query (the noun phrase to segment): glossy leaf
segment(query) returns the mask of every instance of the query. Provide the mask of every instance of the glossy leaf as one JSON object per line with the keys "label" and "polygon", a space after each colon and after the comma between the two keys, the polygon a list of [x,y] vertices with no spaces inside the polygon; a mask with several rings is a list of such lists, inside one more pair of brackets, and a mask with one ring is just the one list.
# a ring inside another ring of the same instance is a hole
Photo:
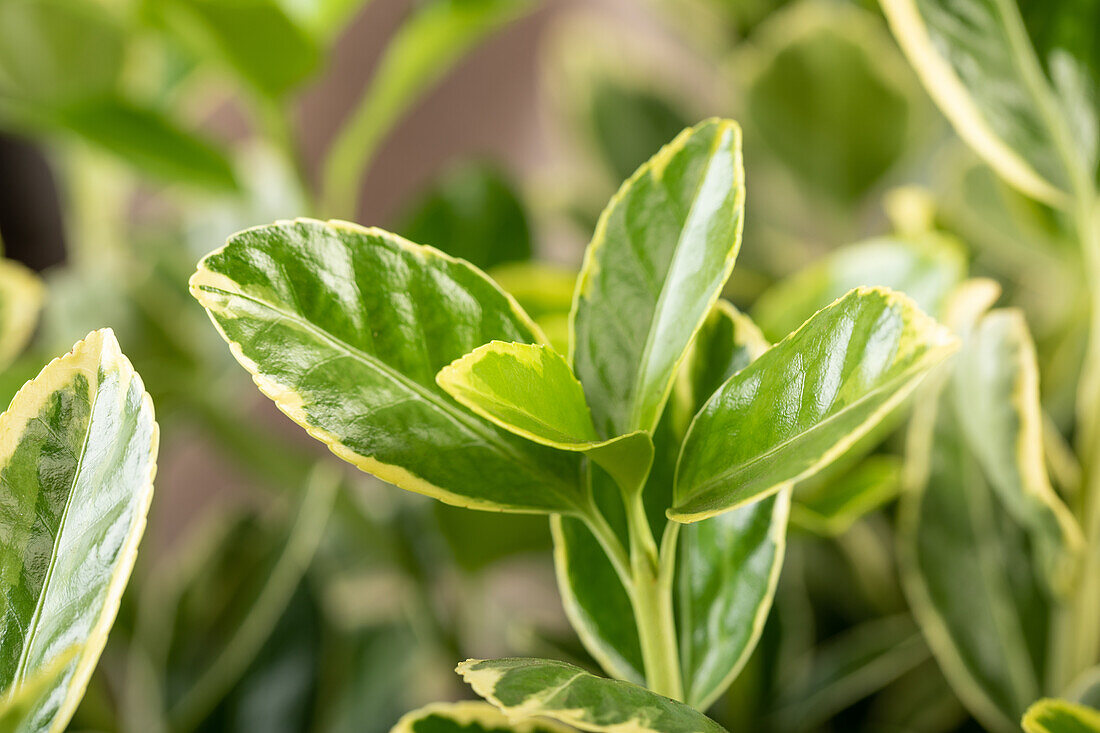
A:
{"label": "glossy leaf", "polygon": [[696,521],[763,498],[788,483],[805,479],[846,451],[909,394],[926,372],[956,347],[954,336],[916,308],[910,299],[885,289],[856,289],[810,319],[806,324],[725,383],[695,418],[686,436],[677,469],[674,504],[668,515],[678,521]]}
{"label": "glossy leaf", "polygon": [[965,439],[1002,505],[1018,524],[1027,529],[1036,543],[1041,573],[1057,593],[1068,592],[1074,581],[1083,545],[1081,529],[1054,490],[1047,475],[1043,441],[1043,420],[1039,389],[1039,373],[1034,346],[1022,312],[1004,309],[989,312],[969,333],[954,373],[954,407]]}
{"label": "glossy leaf", "polygon": [[875,455],[865,459],[835,479],[812,486],[801,487],[796,491],[791,513],[791,520],[793,524],[823,536],[838,536],[844,533],[863,516],[879,508],[896,497],[901,487],[902,475],[902,462],[898,457],[887,455]]}
{"label": "glossy leaf", "polygon": [[437,82],[453,64],[481,40],[531,8],[529,0],[469,0],[454,2],[448,1],[424,4],[400,29],[390,42],[363,96],[326,155],[323,176],[324,201],[329,215],[354,217],[360,179],[382,140],[420,94]]}
{"label": "glossy leaf", "polygon": [[638,432],[604,441],[597,435],[582,388],[563,357],[546,345],[493,342],[475,350],[442,369],[436,377],[437,384],[460,403],[478,415],[511,432],[540,444],[564,450],[582,452],[614,476],[624,490],[640,489],[652,459],[652,444],[646,432]]}
{"label": "glossy leaf", "polygon": [[999,0],[968,0],[959,3],[946,0],[882,0],[882,5],[893,32],[934,100],[953,124],[961,137],[1010,184],[1032,197],[1052,203],[1065,203],[1080,179],[1079,165],[1090,165],[1089,181],[1094,173],[1096,161],[1081,161],[1081,152],[1090,150],[1095,157],[1095,140],[1080,139],[1037,58],[1016,4]]}
{"label": "glossy leaf", "polygon": [[856,287],[869,286],[886,287],[909,295],[926,314],[940,316],[946,297],[966,275],[966,255],[961,245],[955,239],[941,234],[927,233],[913,236],[881,237],[839,248],[766,291],[756,302],[752,311],[753,319],[770,338],[778,340],[794,330],[816,312]]}
{"label": "glossy leaf", "polygon": [[686,702],[704,711],[728,688],[747,661],[760,637],[772,603],[783,562],[790,502],[790,490],[782,490],[758,502],[682,528],[679,543],[676,598],[679,608],[681,663],[686,689]]}
{"label": "glossy leaf", "polygon": [[150,5],[158,14],[165,27],[194,51],[197,56],[217,59],[233,70],[245,81],[261,93],[270,97],[280,97],[307,79],[318,67],[322,58],[321,49],[316,40],[290,17],[280,3],[273,0],[161,0]]}
{"label": "glossy leaf", "polygon": [[910,74],[877,19],[861,8],[803,3],[774,16],[751,38],[756,57],[740,59],[737,68],[749,70],[745,91],[746,123],[806,188],[819,195],[849,206],[869,191],[899,160],[920,127],[919,106]]}
{"label": "glossy leaf", "polygon": [[20,354],[32,335],[45,294],[41,281],[34,273],[19,263],[9,259],[0,259],[0,373]]}
{"label": "glossy leaf", "polygon": [[345,460],[398,486],[461,506],[514,511],[574,512],[581,498],[576,456],[529,442],[471,414],[439,389],[433,378],[441,368],[490,340],[537,342],[541,335],[515,302],[473,266],[379,230],[344,224],[301,220],[252,229],[233,236],[225,247],[205,257],[191,281],[192,294],[205,306],[239,361],[278,407]]}
{"label": "glossy leaf", "polygon": [[1063,700],[1043,699],[1031,706],[1024,715],[1022,723],[1025,733],[1100,733],[1100,711]]}
{"label": "glossy leaf", "polygon": [[450,172],[426,191],[405,215],[398,229],[408,239],[433,246],[453,256],[464,259],[485,270],[510,262],[522,262],[531,259],[533,250],[528,214],[512,183],[504,173],[489,165],[466,165]]}
{"label": "glossy leaf", "polygon": [[0,419],[0,482],[4,489],[0,510],[0,592],[0,688],[14,696],[62,653],[76,652],[55,680],[29,709],[18,731],[64,730],[76,708],[103,649],[134,562],[152,494],[158,438],[151,401],[109,329],[92,333],[68,354],[50,363],[37,377],[22,388]]}
{"label": "glossy leaf", "polygon": [[571,729],[549,720],[512,720],[499,710],[488,703],[465,701],[453,703],[435,703],[411,712],[402,717],[389,733],[568,733]]}
{"label": "glossy leaf", "polygon": [[57,655],[51,662],[39,670],[16,691],[9,695],[5,692],[0,701],[0,733],[18,733],[33,713],[41,698],[53,688],[62,683],[68,666],[76,655],[76,648],[70,648]]}
{"label": "glossy leaf", "polygon": [[597,732],[623,730],[658,733],[722,733],[724,729],[691,707],[656,694],[631,683],[597,677],[567,663],[538,659],[502,659],[498,660],[468,660],[459,665],[457,670],[476,692],[514,719],[535,716],[551,718],[583,730]]}
{"label": "glossy leaf", "polygon": [[599,435],[611,437],[639,430],[653,431],[670,392],[673,377],[695,333],[718,296],[731,271],[738,251],[743,220],[744,189],[740,129],[732,121],[710,120],[684,131],[627,180],[602,214],[585,257],[572,311],[571,359],[588,399]]}

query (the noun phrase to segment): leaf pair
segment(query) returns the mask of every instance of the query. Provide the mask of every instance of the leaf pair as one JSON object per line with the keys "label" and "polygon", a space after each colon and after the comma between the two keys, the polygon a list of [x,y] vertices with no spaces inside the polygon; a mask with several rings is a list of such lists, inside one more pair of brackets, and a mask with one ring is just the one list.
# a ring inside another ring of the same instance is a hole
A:
{"label": "leaf pair", "polygon": [[133,565],[152,494],[158,433],[149,396],[109,330],[93,332],[66,355],[50,363],[37,378],[24,385],[0,419],[0,692],[0,728],[14,731],[63,731],[77,706],[102,651]]}

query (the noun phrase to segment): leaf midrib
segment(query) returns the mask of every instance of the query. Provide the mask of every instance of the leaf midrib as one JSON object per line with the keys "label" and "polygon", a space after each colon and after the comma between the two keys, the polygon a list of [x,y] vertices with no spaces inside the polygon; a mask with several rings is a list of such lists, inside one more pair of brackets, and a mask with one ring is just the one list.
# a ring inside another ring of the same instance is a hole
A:
{"label": "leaf midrib", "polygon": [[[692,203],[684,219],[674,250],[673,256],[663,281],[653,312],[655,316],[661,313],[667,296],[670,291],[668,274],[674,271],[678,259],[682,256],[684,239],[686,235],[687,225],[692,219],[699,201],[699,194],[708,179],[709,174],[717,159],[717,151],[721,144],[726,127],[720,124],[707,158],[707,163],[692,194]],[[644,426],[638,425],[642,402],[638,397],[642,392],[643,384],[654,349],[653,342],[656,332],[657,318],[651,318],[642,352],[642,356],[632,389],[632,404],[627,432],[639,429],[653,430],[653,426]],[[658,180],[663,180],[663,170],[662,175]]]}
{"label": "leaf midrib", "polygon": [[[241,298],[268,309],[299,326],[322,342],[327,342],[333,348],[377,371],[420,398],[434,410],[459,427],[479,438],[485,443],[495,448],[529,473],[537,473],[529,470],[529,462],[510,445],[502,441],[495,429],[485,424],[464,409],[457,410],[434,392],[397,371],[381,360],[351,345],[299,315],[285,310],[274,304],[238,290],[230,291],[200,282],[199,287],[203,290]],[[544,480],[564,490],[561,495],[572,505],[576,503],[571,495],[571,486],[549,473],[537,472]]]}
{"label": "leaf midrib", "polygon": [[27,625],[27,634],[11,684],[12,695],[24,681],[30,657],[30,650],[37,636],[46,598],[51,588],[58,559],[60,543],[64,535],[76,485],[83,470],[96,407],[100,394],[100,381],[97,373],[95,392],[89,407],[88,419],[77,460],[77,465],[66,497],[66,501],[54,540],[50,561],[34,611]]}

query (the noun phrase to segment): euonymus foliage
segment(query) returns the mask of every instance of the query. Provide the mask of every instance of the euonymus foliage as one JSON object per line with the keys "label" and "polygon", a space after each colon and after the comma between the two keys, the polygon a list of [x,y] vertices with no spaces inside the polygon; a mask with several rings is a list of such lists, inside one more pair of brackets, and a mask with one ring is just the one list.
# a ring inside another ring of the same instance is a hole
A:
{"label": "euonymus foliage", "polygon": [[83,694],[105,644],[136,556],[152,494],[159,434],[150,399],[109,329],[91,333],[67,354],[53,361],[21,389],[0,419],[0,693],[0,731],[64,731]]}
{"label": "euonymus foliage", "polygon": [[[684,131],[629,177],[601,215],[574,292],[566,354],[555,349],[517,301],[474,265],[378,229],[303,219],[247,229],[201,261],[190,286],[237,359],[279,408],[337,455],[396,486],[468,508],[552,515],[559,582],[567,612],[586,646],[616,681],[601,679],[565,663],[528,659],[465,662],[459,670],[477,692],[507,713],[509,720],[546,716],[586,730],[720,731],[701,712],[731,683],[759,638],[782,562],[791,489],[852,448],[911,392],[926,373],[954,349],[957,341],[907,297],[885,288],[856,288],[813,315],[772,347],[748,318],[719,297],[740,249],[745,196],[740,129],[732,121],[712,119]],[[485,726],[493,720],[471,710],[424,713]]]}

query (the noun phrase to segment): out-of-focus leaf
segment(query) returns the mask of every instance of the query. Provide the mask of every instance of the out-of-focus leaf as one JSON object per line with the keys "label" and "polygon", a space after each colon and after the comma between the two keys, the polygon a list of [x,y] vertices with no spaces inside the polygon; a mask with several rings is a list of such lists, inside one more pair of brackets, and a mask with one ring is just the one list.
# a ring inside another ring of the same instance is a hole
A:
{"label": "out-of-focus leaf", "polygon": [[563,357],[546,345],[494,342],[476,349],[442,369],[436,376],[436,383],[457,401],[478,415],[511,432],[540,444],[563,450],[583,453],[611,474],[625,491],[639,490],[652,461],[653,445],[647,433],[640,431],[602,441],[597,434],[582,388]]}
{"label": "out-of-focus leaf", "polygon": [[200,57],[212,56],[231,68],[244,80],[262,94],[272,97],[280,97],[305,81],[319,66],[322,56],[320,46],[314,38],[293,20],[277,0],[157,0],[149,4],[167,30],[193,49]]}
{"label": "out-of-focus leaf", "polygon": [[390,733],[569,733],[570,729],[555,722],[531,719],[527,720],[513,720],[488,703],[466,701],[454,703],[435,703],[411,712],[402,717]]}
{"label": "out-of-focus leaf", "polygon": [[897,496],[901,487],[902,460],[894,456],[879,455],[867,458],[837,478],[796,492],[791,512],[791,522],[795,525],[824,536],[838,536],[845,532],[864,515],[879,508]]}
{"label": "out-of-focus leaf", "polygon": [[800,731],[816,729],[840,711],[876,692],[928,658],[929,652],[917,627],[908,615],[873,620],[852,628],[815,651],[803,676],[785,690],[781,709],[777,713],[783,730]]}
{"label": "out-of-focus leaf", "polygon": [[34,273],[19,263],[9,259],[0,259],[0,372],[5,370],[24,348],[32,335],[45,294],[41,281]]}
{"label": "out-of-focus leaf", "polygon": [[0,7],[0,91],[23,100],[50,107],[109,94],[113,91],[122,66],[124,43],[122,32],[111,20],[109,15],[95,5],[77,0],[6,0]]}
{"label": "out-of-focus leaf", "polygon": [[18,733],[32,714],[42,697],[59,684],[70,663],[76,655],[76,648],[72,648],[59,654],[48,664],[39,670],[18,689],[11,694],[4,690],[4,698],[0,700],[0,733]]}
{"label": "out-of-focus leaf", "polygon": [[888,289],[857,289],[811,318],[805,325],[727,381],[697,415],[685,439],[677,469],[674,504],[668,515],[678,521],[697,521],[765,497],[788,483],[805,479],[841,455],[911,393],[922,377],[957,346],[955,337],[921,311],[911,300]]}
{"label": "out-of-focus leaf", "polygon": [[1100,711],[1063,700],[1044,699],[1037,702],[1029,708],[1023,718],[1022,723],[1025,733],[1100,733]]}
{"label": "out-of-focus leaf", "polygon": [[236,190],[237,183],[232,166],[225,154],[208,141],[181,129],[159,112],[118,98],[103,97],[63,107],[55,112],[57,123],[91,143],[117,156],[139,170],[166,181],[178,181],[219,190]]}
{"label": "out-of-focus leaf", "polygon": [[545,263],[533,262],[518,262],[499,266],[492,269],[489,274],[507,292],[513,296],[540,327],[551,345],[560,353],[568,353],[570,334],[569,317],[577,276],[576,272]]}
{"label": "out-of-focus leaf", "polygon": [[595,85],[590,104],[591,121],[596,140],[616,180],[625,180],[661,146],[690,124],[687,115],[653,92],[615,84],[609,78]]}
{"label": "out-of-focus leaf", "polygon": [[485,275],[468,264],[377,229],[366,229],[347,224],[301,220],[252,229],[233,236],[225,247],[205,257],[191,281],[192,294],[205,306],[236,357],[275,404],[343,459],[398,486],[462,506],[514,511],[575,512],[582,500],[576,455],[533,444],[467,412],[434,383],[436,373],[454,360],[493,340],[533,343],[542,340],[527,315]]}
{"label": "out-of-focus leaf", "polygon": [[[172,619],[171,644],[166,658],[170,717],[176,727],[193,727],[217,710],[224,698],[240,684],[239,697],[223,715],[246,715],[248,706],[249,684],[265,686],[262,669],[250,681],[241,679],[260,655],[273,652],[271,636],[285,614],[324,534],[339,483],[334,471],[318,468],[302,488],[303,495],[295,515],[285,528],[271,528],[249,517],[237,522],[196,566],[197,576],[186,578],[164,577],[165,589],[157,592],[158,611]],[[291,656],[295,653],[290,639],[284,638]],[[174,591],[169,586],[183,581],[187,585]]]}
{"label": "out-of-focus leaf", "polygon": [[[903,585],[911,607],[943,671],[962,702],[989,730],[1013,731],[1027,706],[1039,696],[1039,667],[1047,630],[1047,601],[1039,587],[1024,534],[999,505],[958,421],[956,386],[948,382],[942,394],[927,394],[914,411],[907,453],[907,487],[903,494],[899,527],[899,560]],[[969,331],[996,294],[969,285],[956,296],[951,321],[961,332]]]}
{"label": "out-of-focus leaf", "polygon": [[724,729],[691,707],[653,693],[642,687],[626,682],[596,677],[573,665],[549,660],[529,659],[502,659],[498,660],[468,660],[459,665],[457,670],[476,692],[513,718],[536,716],[550,718],[584,730],[599,733],[626,729],[640,733],[724,733]]}
{"label": "out-of-focus leaf", "polygon": [[497,562],[523,554],[549,553],[552,545],[545,518],[532,515],[504,515],[493,512],[477,512],[434,501],[432,510],[440,530],[458,566],[467,572],[475,573],[485,569]]}
{"label": "out-of-focus leaf", "polygon": [[1027,530],[1035,542],[1040,574],[1056,594],[1068,592],[1074,582],[1084,542],[1080,528],[1068,509],[1054,491],[1046,471],[1043,441],[1038,369],[1034,347],[1023,315],[1020,311],[1003,309],[990,312],[969,331],[954,374],[954,408],[966,442],[1004,508],[1020,526]]}
{"label": "out-of-focus leaf", "polygon": [[54,361],[20,390],[0,419],[0,481],[6,489],[0,519],[0,688],[13,697],[63,654],[73,655],[21,719],[17,731],[63,731],[77,706],[101,654],[135,560],[152,495],[158,437],[151,401],[110,330],[91,332],[66,355]]}
{"label": "out-of-focus leaf", "polygon": [[425,4],[401,28],[391,41],[365,93],[326,155],[323,176],[323,189],[327,215],[354,217],[359,182],[380,142],[418,96],[440,79],[453,64],[482,39],[528,10],[532,4],[527,0],[439,0]]}
{"label": "out-of-focus leaf", "polygon": [[760,57],[745,90],[748,123],[802,183],[817,193],[846,204],[855,202],[883,177],[904,152],[913,134],[913,98],[906,85],[908,73],[877,19],[857,7],[802,3],[775,16],[752,37]]}
{"label": "out-of-focus leaf", "polygon": [[[880,0],[895,36],[935,101],[965,141],[1008,182],[1031,197],[1063,206],[1084,182],[1091,187],[1096,167],[1097,139],[1095,112],[1078,93],[1069,98],[1066,82],[1079,71],[1065,67],[1073,61],[1068,54],[1055,62],[1063,68],[1051,70],[1058,78],[1053,85],[1045,76],[1016,3],[985,0],[953,2],[946,0]],[[1084,113],[1090,119],[1083,124],[1076,124]]]}
{"label": "out-of-focus leaf", "polygon": [[453,171],[436,182],[406,214],[397,230],[409,240],[433,246],[453,256],[467,260],[479,268],[487,270],[508,262],[522,262],[530,259],[533,251],[528,214],[512,183],[501,171],[490,165],[471,165]]}
{"label": "out-of-focus leaf", "polygon": [[777,340],[790,333],[816,312],[854,288],[864,286],[888,287],[911,297],[923,311],[934,316],[940,315],[947,296],[966,275],[966,258],[962,246],[953,238],[935,232],[909,236],[881,237],[839,248],[768,290],[757,300],[752,311],[753,318],[768,337]]}
{"label": "out-of-focus leaf", "polygon": [[597,431],[604,438],[640,430],[653,432],[669,395],[676,370],[732,269],[739,247],[743,220],[744,188],[739,127],[733,121],[711,120],[684,131],[626,181],[602,214],[586,256],[578,284],[572,316],[571,359],[591,407]]}

